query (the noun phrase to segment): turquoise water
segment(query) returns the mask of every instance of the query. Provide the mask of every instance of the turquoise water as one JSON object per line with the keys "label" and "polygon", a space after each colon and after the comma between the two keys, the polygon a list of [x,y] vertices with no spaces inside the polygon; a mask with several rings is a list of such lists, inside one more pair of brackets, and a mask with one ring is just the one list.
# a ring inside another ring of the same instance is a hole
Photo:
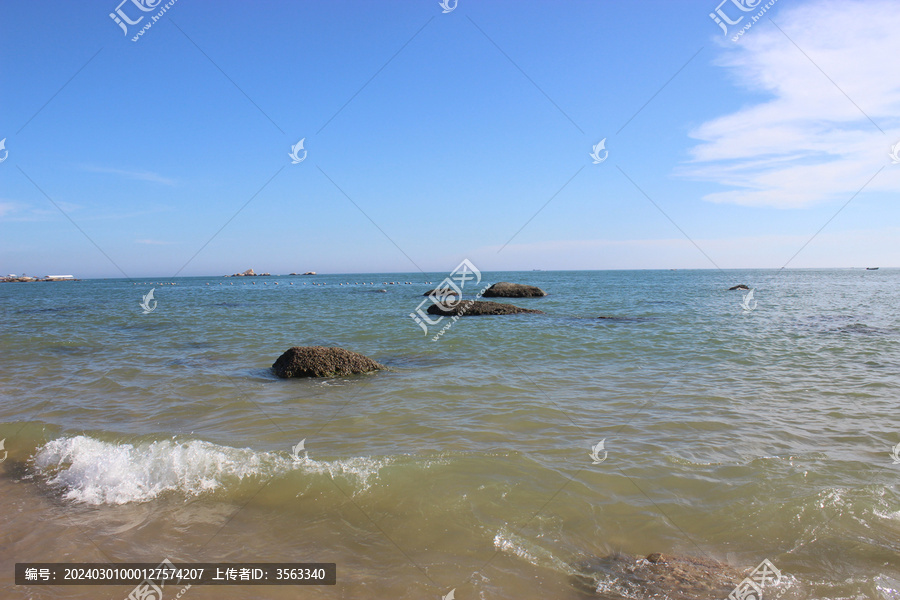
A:
{"label": "turquoise water", "polygon": [[[436,342],[408,316],[445,274],[387,274],[1,284],[0,289],[0,436],[9,455],[0,468],[3,598],[123,598],[127,588],[14,588],[11,564],[30,561],[302,561],[337,562],[336,588],[191,588],[189,598],[439,598],[455,588],[455,598],[585,598],[571,583],[584,559],[616,552],[704,555],[748,571],[767,558],[785,574],[782,598],[900,598],[900,467],[890,455],[900,440],[897,411],[900,388],[900,270],[518,272],[484,273],[482,285],[504,280],[537,285],[550,293],[545,298],[499,299],[547,314],[461,318]],[[282,352],[293,345],[335,345],[366,354],[391,368],[377,374],[325,380],[278,380],[268,368]],[[726,290],[739,282],[754,287],[755,310],[741,309],[744,292]],[[148,315],[138,305],[151,288],[158,304]],[[603,439],[607,459],[592,465],[591,448]],[[597,576],[596,587],[616,598],[617,584]],[[303,438],[307,454],[294,459],[290,449]]]}

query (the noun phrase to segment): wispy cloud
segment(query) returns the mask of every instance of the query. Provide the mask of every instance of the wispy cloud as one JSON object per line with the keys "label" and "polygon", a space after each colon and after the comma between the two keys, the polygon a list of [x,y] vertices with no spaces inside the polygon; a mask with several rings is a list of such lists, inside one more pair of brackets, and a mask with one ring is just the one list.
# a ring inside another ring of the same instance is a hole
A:
{"label": "wispy cloud", "polygon": [[[705,195],[704,201],[784,208],[796,208],[851,197],[882,167],[891,167],[888,151],[900,138],[900,80],[896,76],[896,57],[900,55],[900,13],[895,0],[849,1],[826,1],[793,6],[757,24],[737,43],[725,40],[720,63],[741,87],[770,97],[709,121],[692,130],[689,136],[702,142],[691,150],[692,161],[677,172],[689,178],[717,183],[729,189]],[[900,168],[885,168],[866,189],[870,191],[900,191]]]}
{"label": "wispy cloud", "polygon": [[[7,222],[27,222],[54,221],[63,217],[60,213],[60,209],[67,215],[76,219],[78,223],[85,222],[107,220],[126,220],[144,217],[172,211],[172,207],[165,205],[153,205],[143,210],[128,212],[97,212],[96,207],[80,205],[60,200],[55,201],[56,207],[50,204],[40,205],[17,201],[0,199],[0,220]],[[137,240],[136,243],[151,243],[166,244],[171,242],[161,242]]]}
{"label": "wispy cloud", "polygon": [[[48,204],[49,207],[43,207],[24,202],[5,200],[0,200],[0,220],[7,222],[27,222],[48,221],[61,217],[58,210]],[[81,208],[79,205],[61,201],[57,201],[58,206],[67,213],[75,212]]]}
{"label": "wispy cloud", "polygon": [[14,202],[0,201],[0,218],[12,213],[20,207]]}
{"label": "wispy cloud", "polygon": [[117,175],[128,178],[137,180],[154,182],[166,185],[173,186],[177,183],[174,179],[168,178],[151,171],[137,170],[131,170],[83,165],[81,168],[86,171],[98,173],[104,173]]}
{"label": "wispy cloud", "polygon": [[176,243],[174,242],[157,240],[149,239],[139,239],[134,242],[140,244],[153,245],[172,245]]}

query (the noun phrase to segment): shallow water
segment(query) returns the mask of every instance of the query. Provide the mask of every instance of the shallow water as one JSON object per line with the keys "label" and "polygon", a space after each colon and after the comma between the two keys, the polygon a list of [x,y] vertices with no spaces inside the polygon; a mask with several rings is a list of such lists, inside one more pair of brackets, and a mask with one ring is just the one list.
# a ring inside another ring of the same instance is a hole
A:
{"label": "shallow water", "polygon": [[[14,587],[13,562],[295,561],[338,563],[337,587],[192,587],[186,598],[439,598],[455,588],[455,598],[586,598],[572,582],[584,560],[614,552],[683,554],[713,558],[749,571],[767,557],[786,576],[782,599],[900,598],[900,491],[890,449],[899,443],[900,323],[897,295],[900,270],[788,270],[782,271],[649,271],[484,273],[484,282],[515,281],[541,286],[549,297],[506,300],[547,314],[461,318],[435,343],[408,316],[444,273],[253,278],[178,278],[174,287],[155,280],[108,280],[0,285],[0,436],[9,455],[0,466],[0,557],[3,598],[125,598],[130,587]],[[278,380],[268,367],[292,345],[337,345],[366,354],[392,368],[378,374],[328,380]],[[756,310],[741,310],[742,292],[725,290],[738,282],[755,287]],[[138,302],[153,287],[158,306],[143,315]],[[589,451],[603,439],[608,459],[595,466]],[[623,587],[594,573],[597,589],[615,591]],[[294,458],[290,449],[303,438],[306,452]]]}

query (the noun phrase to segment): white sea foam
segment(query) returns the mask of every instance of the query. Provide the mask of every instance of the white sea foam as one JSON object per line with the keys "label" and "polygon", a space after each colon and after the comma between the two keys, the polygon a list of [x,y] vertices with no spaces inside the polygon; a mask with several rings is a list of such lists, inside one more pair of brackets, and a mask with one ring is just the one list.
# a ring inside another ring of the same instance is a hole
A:
{"label": "white sea foam", "polygon": [[223,446],[200,440],[184,441],[166,440],[136,444],[106,442],[86,436],[73,436],[52,440],[39,449],[34,458],[34,465],[38,474],[45,477],[48,484],[61,490],[65,499],[95,505],[150,501],[165,492],[177,492],[191,497],[215,491],[253,477],[273,477],[296,471],[307,474],[351,477],[364,490],[390,460],[359,457],[333,461],[318,461],[308,458],[296,460],[289,455]]}
{"label": "white sea foam", "polygon": [[538,558],[529,552],[523,539],[507,532],[501,532],[496,534],[493,541],[495,548],[501,551],[513,554],[525,560],[534,565],[540,564]]}
{"label": "white sea foam", "polygon": [[879,575],[874,580],[876,588],[885,600],[895,600],[900,599],[900,581],[883,575]]}
{"label": "white sea foam", "polygon": [[550,568],[571,575],[575,574],[575,570],[569,565],[558,558],[550,551],[526,540],[516,534],[502,530],[495,535],[493,542],[494,547],[501,551],[517,556],[535,566]]}
{"label": "white sea foam", "polygon": [[900,511],[895,511],[893,512],[874,509],[873,512],[874,515],[883,519],[889,520],[900,521]]}

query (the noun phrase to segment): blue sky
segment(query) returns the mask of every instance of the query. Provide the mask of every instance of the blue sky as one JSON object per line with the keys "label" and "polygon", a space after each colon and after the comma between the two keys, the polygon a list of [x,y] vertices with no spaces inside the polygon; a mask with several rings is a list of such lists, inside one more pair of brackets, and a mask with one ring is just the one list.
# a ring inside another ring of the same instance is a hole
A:
{"label": "blue sky", "polygon": [[[718,7],[715,1],[460,2],[446,14],[436,0],[408,2],[205,2],[178,0],[135,43],[130,39],[159,9],[143,13],[129,0],[120,9],[133,20],[146,16],[125,35],[109,16],[119,4],[115,1],[0,4],[0,31],[5,47],[0,74],[0,135],[9,154],[0,165],[0,273],[68,273],[83,277],[217,275],[252,268],[273,273],[449,271],[466,257],[482,270],[781,267],[810,240],[790,267],[900,266],[898,239],[900,168],[888,155],[900,138],[900,16],[892,2],[811,2],[779,0],[735,42],[730,39],[765,3],[744,13],[730,0],[720,7],[732,20],[746,16],[725,35],[708,15]],[[588,154],[603,137],[610,155],[597,165]],[[303,137],[307,158],[293,165],[287,153]]]}

